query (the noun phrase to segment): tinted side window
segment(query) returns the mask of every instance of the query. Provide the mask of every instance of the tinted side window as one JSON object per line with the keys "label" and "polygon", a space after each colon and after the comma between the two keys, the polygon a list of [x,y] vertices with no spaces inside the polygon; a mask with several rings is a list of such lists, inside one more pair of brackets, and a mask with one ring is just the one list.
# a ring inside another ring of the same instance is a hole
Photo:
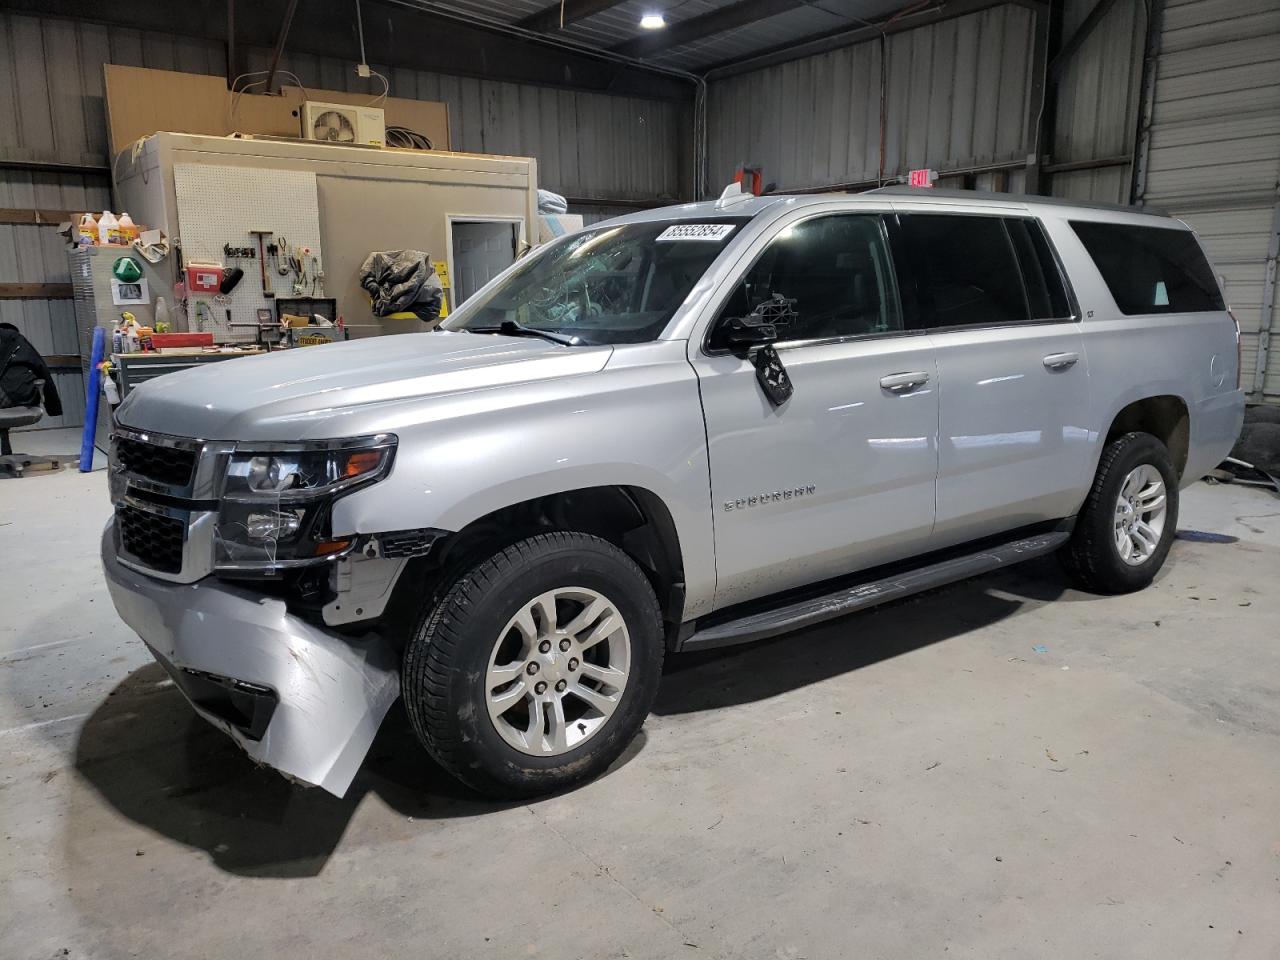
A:
{"label": "tinted side window", "polygon": [[1061,273],[1039,221],[1012,218],[1005,221],[1023,275],[1030,318],[1040,320],[1069,318],[1072,314]]}
{"label": "tinted side window", "polygon": [[994,217],[910,214],[900,217],[916,283],[916,289],[926,326],[933,328],[1014,323],[1027,319],[1028,311],[1021,279],[1013,248],[1002,219]]}
{"label": "tinted side window", "polygon": [[[811,218],[784,229],[762,253],[721,312],[723,317],[745,317],[756,305],[776,294],[795,300],[796,320],[778,330],[783,341],[852,336],[902,330],[902,323],[890,254],[878,216],[841,214]],[[725,346],[713,336],[712,347]]]}
{"label": "tinted side window", "polygon": [[1215,278],[1194,235],[1185,229],[1136,226],[1125,224],[1071,221],[1071,225],[1094,261],[1119,308],[1125,315],[1140,314],[1218,311],[1225,309]]}

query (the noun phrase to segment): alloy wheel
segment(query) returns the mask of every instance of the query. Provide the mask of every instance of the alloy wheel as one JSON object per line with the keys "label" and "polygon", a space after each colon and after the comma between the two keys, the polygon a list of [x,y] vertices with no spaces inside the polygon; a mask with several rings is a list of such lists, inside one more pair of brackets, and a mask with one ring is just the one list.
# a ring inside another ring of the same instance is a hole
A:
{"label": "alloy wheel", "polygon": [[1155,553],[1163,534],[1167,512],[1167,500],[1165,484],[1161,473],[1152,464],[1141,464],[1128,473],[1121,486],[1114,511],[1114,529],[1116,546],[1121,560],[1132,566],[1142,565]]}
{"label": "alloy wheel", "polygon": [[614,604],[599,592],[583,587],[562,587],[535,596],[512,617],[495,642],[485,676],[485,695],[490,719],[503,739],[519,752],[536,756],[556,756],[574,749],[603,729],[619,704],[627,683],[632,650],[625,621]]}

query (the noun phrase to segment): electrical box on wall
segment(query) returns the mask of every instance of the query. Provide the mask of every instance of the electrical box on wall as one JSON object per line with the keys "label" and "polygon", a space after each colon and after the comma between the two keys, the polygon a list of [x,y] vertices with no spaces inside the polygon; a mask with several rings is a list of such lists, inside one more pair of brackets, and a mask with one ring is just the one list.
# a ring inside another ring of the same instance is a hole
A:
{"label": "electrical box on wall", "polygon": [[225,273],[221,264],[209,264],[187,263],[186,268],[186,283],[188,291],[195,293],[203,293],[214,294],[218,293]]}
{"label": "electrical box on wall", "polygon": [[363,106],[313,101],[307,101],[303,104],[302,119],[302,137],[307,139],[349,145],[383,146],[385,137],[385,112],[381,107]]}

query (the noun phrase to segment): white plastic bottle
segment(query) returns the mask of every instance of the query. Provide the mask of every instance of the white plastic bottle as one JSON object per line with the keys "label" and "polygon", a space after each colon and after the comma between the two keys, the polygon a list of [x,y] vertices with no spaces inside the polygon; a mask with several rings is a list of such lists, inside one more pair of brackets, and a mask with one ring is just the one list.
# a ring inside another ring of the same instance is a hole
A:
{"label": "white plastic bottle", "polygon": [[108,210],[104,210],[101,216],[98,220],[99,242],[104,245],[118,244],[120,239],[119,222],[115,216]]}

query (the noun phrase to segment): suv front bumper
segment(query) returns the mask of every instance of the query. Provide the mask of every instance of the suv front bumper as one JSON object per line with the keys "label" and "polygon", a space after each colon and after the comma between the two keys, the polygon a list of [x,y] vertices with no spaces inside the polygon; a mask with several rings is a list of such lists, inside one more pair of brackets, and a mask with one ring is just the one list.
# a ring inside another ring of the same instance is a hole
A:
{"label": "suv front bumper", "polygon": [[104,531],[100,550],[110,595],[119,615],[139,636],[201,716],[228,734],[250,757],[287,775],[341,797],[349,787],[399,689],[398,658],[390,643],[375,633],[351,639],[320,628],[288,613],[285,603],[208,577],[192,585],[160,581],[127,567],[118,559],[112,520]]}

